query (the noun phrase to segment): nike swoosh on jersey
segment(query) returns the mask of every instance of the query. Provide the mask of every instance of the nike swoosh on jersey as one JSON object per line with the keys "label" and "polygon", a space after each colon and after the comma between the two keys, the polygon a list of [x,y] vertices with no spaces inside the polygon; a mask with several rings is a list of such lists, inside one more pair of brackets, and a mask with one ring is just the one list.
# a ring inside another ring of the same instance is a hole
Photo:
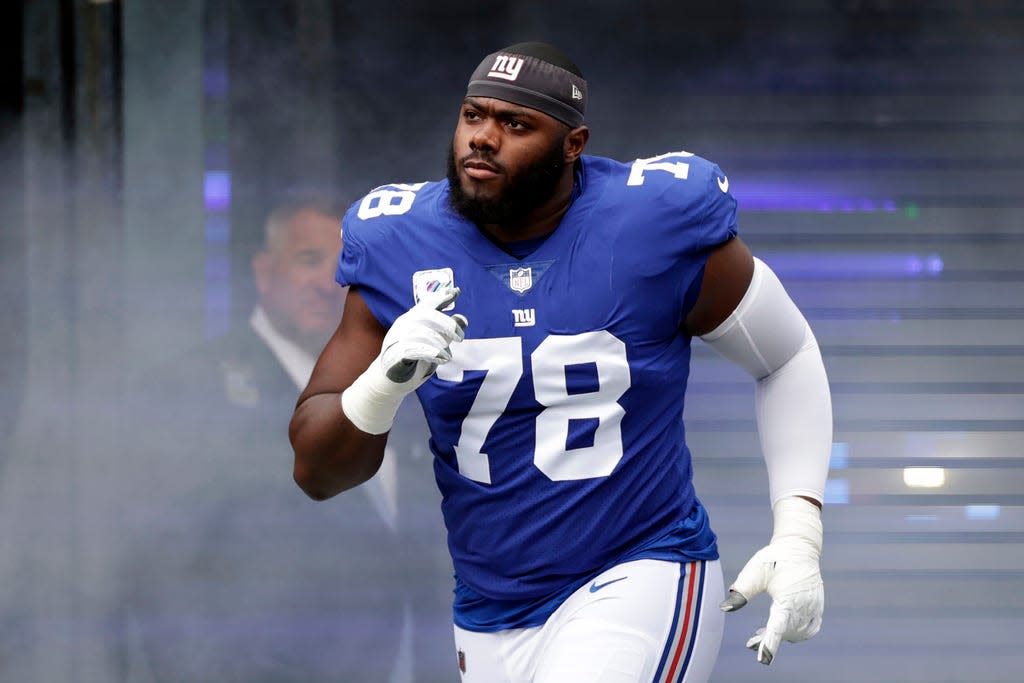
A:
{"label": "nike swoosh on jersey", "polygon": [[723,193],[727,192],[729,187],[729,181],[727,176],[723,178],[717,178],[718,185]]}
{"label": "nike swoosh on jersey", "polygon": [[615,583],[619,581],[625,580],[629,576],[624,576],[599,584],[596,581],[592,583],[589,590],[592,593],[596,592],[611,584]]}

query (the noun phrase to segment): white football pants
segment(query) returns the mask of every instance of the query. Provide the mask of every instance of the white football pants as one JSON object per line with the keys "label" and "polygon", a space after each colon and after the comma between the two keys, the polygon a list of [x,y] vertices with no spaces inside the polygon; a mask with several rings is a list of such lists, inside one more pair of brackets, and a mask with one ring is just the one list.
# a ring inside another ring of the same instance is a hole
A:
{"label": "white football pants", "polygon": [[678,563],[656,560],[638,560],[614,566],[572,594],[543,625],[490,633],[471,632],[455,626],[455,639],[463,683],[707,683],[718,654],[724,627],[724,614],[717,606],[725,596],[720,561]]}

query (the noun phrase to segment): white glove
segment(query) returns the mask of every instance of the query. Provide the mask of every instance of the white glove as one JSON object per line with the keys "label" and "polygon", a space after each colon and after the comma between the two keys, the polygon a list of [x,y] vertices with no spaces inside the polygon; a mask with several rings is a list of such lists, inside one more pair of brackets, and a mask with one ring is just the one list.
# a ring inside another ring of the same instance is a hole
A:
{"label": "white glove", "polygon": [[797,497],[779,499],[773,508],[774,532],[769,544],[758,551],[741,570],[720,608],[727,612],[739,609],[758,593],[767,591],[772,600],[767,625],[758,629],[745,646],[756,651],[758,661],[766,665],[771,663],[782,640],[797,642],[812,638],[820,629],[824,605],[823,583],[820,572],[820,558],[823,534],[819,508],[807,500]]}
{"label": "white glove", "polygon": [[417,304],[396,319],[383,340],[381,353],[340,397],[342,409],[350,421],[362,431],[372,434],[381,434],[390,430],[399,406],[405,396],[415,390],[431,376],[438,365],[452,360],[450,345],[463,339],[468,320],[460,314],[449,316],[440,311],[456,301],[460,292],[459,288],[447,288],[423,295]]}

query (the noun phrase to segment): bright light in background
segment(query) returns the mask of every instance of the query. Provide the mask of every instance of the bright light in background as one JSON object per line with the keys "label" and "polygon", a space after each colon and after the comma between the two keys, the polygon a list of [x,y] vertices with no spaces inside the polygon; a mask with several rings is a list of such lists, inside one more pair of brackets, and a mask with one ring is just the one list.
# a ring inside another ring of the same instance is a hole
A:
{"label": "bright light in background", "polygon": [[850,500],[850,492],[849,481],[844,478],[833,479],[831,478],[826,481],[824,493],[824,503],[830,505],[837,505],[849,504]]}
{"label": "bright light in background", "polygon": [[908,487],[917,488],[937,488],[943,486],[945,482],[945,470],[941,467],[906,467],[903,472],[903,478],[904,482]]}
{"label": "bright light in background", "polygon": [[224,171],[206,171],[204,178],[204,195],[207,211],[224,211],[230,209],[231,199],[231,173]]}
{"label": "bright light in background", "polygon": [[848,467],[849,459],[849,444],[846,442],[833,442],[830,455],[830,463],[829,467],[833,470],[844,469]]}
{"label": "bright light in background", "polygon": [[[830,505],[837,504],[850,504],[850,491],[849,480],[843,477],[835,478],[830,477],[826,482],[823,502]],[[831,449],[830,462],[830,470],[842,470],[848,468],[849,454],[849,444],[845,442],[834,442]]]}
{"label": "bright light in background", "polygon": [[967,505],[965,508],[965,515],[967,519],[974,520],[993,520],[1000,518],[1001,506],[997,505]]}

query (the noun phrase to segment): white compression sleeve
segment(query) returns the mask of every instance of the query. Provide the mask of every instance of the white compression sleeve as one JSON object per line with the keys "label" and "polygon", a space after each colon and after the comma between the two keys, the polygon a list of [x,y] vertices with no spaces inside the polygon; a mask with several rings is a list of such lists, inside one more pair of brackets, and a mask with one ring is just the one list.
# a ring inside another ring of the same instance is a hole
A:
{"label": "white compression sleeve", "polygon": [[772,506],[781,498],[798,495],[823,501],[832,441],[832,410],[829,386],[819,348],[810,327],[772,270],[756,257],[753,278],[740,304],[720,326],[700,338],[725,357],[738,364],[756,379],[755,402],[759,437],[768,472]]}

